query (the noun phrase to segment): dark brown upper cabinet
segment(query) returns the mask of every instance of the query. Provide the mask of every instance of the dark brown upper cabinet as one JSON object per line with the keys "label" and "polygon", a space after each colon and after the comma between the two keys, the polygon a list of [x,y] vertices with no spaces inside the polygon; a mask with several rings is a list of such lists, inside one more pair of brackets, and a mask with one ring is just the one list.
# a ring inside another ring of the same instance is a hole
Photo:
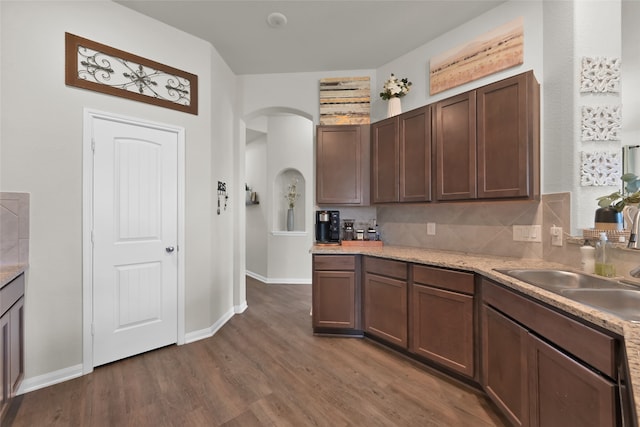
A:
{"label": "dark brown upper cabinet", "polygon": [[372,170],[371,181],[373,203],[410,202],[431,201],[431,106],[425,106],[397,116],[383,120],[372,125]]}
{"label": "dark brown upper cabinet", "polygon": [[476,180],[476,93],[472,91],[436,103],[434,116],[436,165],[436,200],[450,200],[475,199],[477,195]]}
{"label": "dark brown upper cabinet", "polygon": [[331,126],[317,126],[316,165],[316,201],[318,205],[345,206],[368,206],[370,201],[370,187],[369,183],[370,165],[370,140],[369,125],[331,125]]}
{"label": "dark brown upper cabinet", "polygon": [[436,200],[501,199],[508,198],[537,199],[540,193],[539,176],[539,85],[531,71],[530,71],[436,103],[433,117],[436,152]]}

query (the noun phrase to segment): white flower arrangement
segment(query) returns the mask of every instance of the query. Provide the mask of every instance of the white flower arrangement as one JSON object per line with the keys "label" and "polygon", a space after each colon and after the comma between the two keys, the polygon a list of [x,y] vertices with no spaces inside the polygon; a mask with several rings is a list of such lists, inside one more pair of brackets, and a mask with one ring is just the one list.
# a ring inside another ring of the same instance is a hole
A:
{"label": "white flower arrangement", "polygon": [[389,79],[385,83],[383,87],[383,91],[380,93],[380,97],[384,100],[388,100],[394,97],[400,98],[408,93],[412,84],[407,78],[399,79],[392,73]]}
{"label": "white flower arrangement", "polygon": [[297,191],[297,187],[298,181],[297,179],[294,179],[288,186],[284,196],[288,203],[289,208],[294,208],[296,200],[300,197],[300,195]]}

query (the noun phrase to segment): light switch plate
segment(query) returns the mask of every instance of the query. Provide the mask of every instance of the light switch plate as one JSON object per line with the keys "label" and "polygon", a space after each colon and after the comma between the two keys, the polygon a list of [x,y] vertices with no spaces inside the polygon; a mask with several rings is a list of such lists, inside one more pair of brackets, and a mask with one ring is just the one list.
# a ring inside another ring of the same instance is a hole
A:
{"label": "light switch plate", "polygon": [[436,235],[436,223],[430,222],[428,223],[427,224],[427,235]]}
{"label": "light switch plate", "polygon": [[513,241],[534,242],[542,242],[541,229],[541,225],[513,225]]}
{"label": "light switch plate", "polygon": [[554,246],[562,246],[563,244],[563,231],[562,227],[553,226],[550,228],[551,240],[551,245]]}

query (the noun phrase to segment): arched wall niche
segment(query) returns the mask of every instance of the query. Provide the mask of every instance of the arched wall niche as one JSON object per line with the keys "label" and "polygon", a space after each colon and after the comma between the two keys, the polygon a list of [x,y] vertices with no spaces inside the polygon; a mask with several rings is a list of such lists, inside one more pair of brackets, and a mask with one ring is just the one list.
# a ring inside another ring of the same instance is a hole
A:
{"label": "arched wall niche", "polygon": [[[294,168],[287,168],[278,173],[274,180],[274,188],[273,192],[274,198],[273,204],[274,220],[273,229],[279,231],[305,231],[306,227],[305,221],[306,215],[306,179],[300,171]],[[289,219],[292,214],[293,219],[291,224],[288,224]],[[293,213],[288,213],[291,206]]]}

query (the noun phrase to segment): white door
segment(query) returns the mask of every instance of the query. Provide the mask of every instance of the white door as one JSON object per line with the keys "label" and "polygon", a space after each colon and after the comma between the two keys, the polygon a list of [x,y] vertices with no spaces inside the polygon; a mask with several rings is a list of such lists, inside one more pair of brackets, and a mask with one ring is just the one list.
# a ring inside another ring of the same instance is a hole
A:
{"label": "white door", "polygon": [[98,118],[93,121],[93,331],[93,365],[97,366],[177,342],[177,303],[178,158],[178,137],[174,132],[138,124]]}

